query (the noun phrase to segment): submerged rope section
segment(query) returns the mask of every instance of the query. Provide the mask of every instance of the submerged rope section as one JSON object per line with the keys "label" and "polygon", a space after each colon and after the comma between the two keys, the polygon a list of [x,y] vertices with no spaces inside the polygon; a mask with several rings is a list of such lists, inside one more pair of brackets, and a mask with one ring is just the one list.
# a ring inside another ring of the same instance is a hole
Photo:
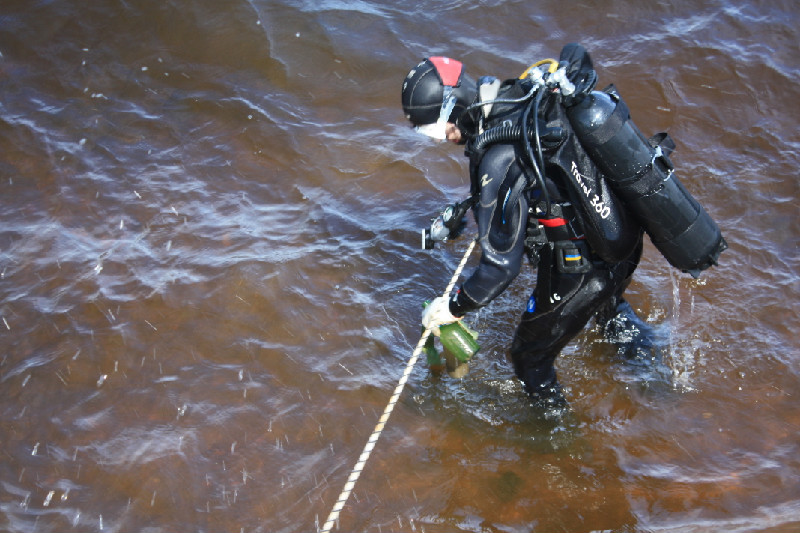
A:
{"label": "submerged rope section", "polygon": [[[329,533],[335,524],[358,479],[388,420],[401,394],[421,352],[431,332],[429,327],[423,333],[405,368],[404,372],[399,381],[383,413],[369,438],[344,487],[326,521],[319,533]],[[478,239],[473,239],[460,262],[443,294],[446,297],[452,290]]]}

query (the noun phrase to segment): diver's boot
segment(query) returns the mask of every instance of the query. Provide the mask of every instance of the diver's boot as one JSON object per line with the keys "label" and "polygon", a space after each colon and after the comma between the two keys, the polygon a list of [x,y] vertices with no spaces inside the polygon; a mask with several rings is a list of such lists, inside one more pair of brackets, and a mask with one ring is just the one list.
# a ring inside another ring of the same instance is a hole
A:
{"label": "diver's boot", "polygon": [[533,401],[533,405],[538,408],[548,411],[559,411],[568,409],[568,403],[561,387],[556,378],[556,373],[551,361],[549,364],[545,364],[534,368],[526,368],[520,377],[523,382],[525,390]]}
{"label": "diver's boot", "polygon": [[618,353],[629,359],[652,359],[654,355],[654,332],[651,326],[640,318],[623,298],[615,308],[616,313],[602,326],[604,337],[618,347]]}

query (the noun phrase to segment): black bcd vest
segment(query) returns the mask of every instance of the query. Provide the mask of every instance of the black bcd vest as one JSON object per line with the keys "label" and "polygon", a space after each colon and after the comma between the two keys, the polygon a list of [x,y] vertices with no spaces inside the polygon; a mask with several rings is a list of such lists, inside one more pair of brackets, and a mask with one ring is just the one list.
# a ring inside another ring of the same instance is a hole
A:
{"label": "black bcd vest", "polygon": [[[542,95],[538,116],[540,135],[541,157],[544,167],[541,171],[546,180],[553,182],[559,191],[565,192],[586,242],[601,260],[611,263],[619,262],[630,256],[637,245],[641,235],[641,228],[611,189],[605,177],[582,147],[569,122],[560,94],[551,92]],[[514,139],[522,145],[525,132],[533,132],[533,112],[529,115],[529,128],[524,128],[521,122],[525,103],[511,107],[507,104],[495,105],[485,123],[487,127],[483,133],[468,143],[466,152],[470,159],[472,195],[478,194],[478,168],[484,155],[491,145],[497,142],[508,142]],[[525,81],[510,80],[503,83],[499,98],[514,99],[526,93]],[[523,166],[528,177],[530,193],[543,185],[537,182],[529,161],[525,158]],[[537,151],[535,139],[529,133],[530,145]],[[536,205],[532,199],[529,205]]]}

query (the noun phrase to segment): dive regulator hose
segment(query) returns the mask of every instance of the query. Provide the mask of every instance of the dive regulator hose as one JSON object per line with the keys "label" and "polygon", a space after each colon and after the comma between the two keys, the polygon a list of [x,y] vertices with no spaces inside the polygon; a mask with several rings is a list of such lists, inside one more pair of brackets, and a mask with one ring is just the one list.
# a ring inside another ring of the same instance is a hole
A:
{"label": "dive regulator hose", "polygon": [[[540,104],[544,94],[544,88],[540,88],[526,107],[523,113],[521,127],[523,130],[522,139],[525,150],[530,163],[536,174],[538,183],[545,201],[547,218],[551,217],[551,205],[549,196],[543,175],[544,163],[542,152],[538,116]],[[528,119],[532,109],[534,114],[533,125],[534,130],[533,135],[536,146],[536,152],[534,153],[529,137],[530,135]]]}
{"label": "dive regulator hose", "polygon": [[[551,216],[551,209],[550,200],[543,174],[544,164],[542,153],[542,137],[539,127],[538,114],[541,101],[544,95],[544,88],[540,87],[534,94],[529,93],[529,101],[524,110],[520,123],[516,124],[502,124],[489,129],[480,134],[472,144],[470,151],[478,156],[479,160],[482,152],[486,150],[492,145],[499,142],[513,142],[522,141],[526,156],[535,174],[536,181],[529,186],[532,188],[539,184],[547,211],[547,216]],[[558,127],[547,131],[547,136],[552,136],[554,141],[563,141],[564,131]],[[532,131],[529,122],[531,111],[533,111],[534,117]]]}

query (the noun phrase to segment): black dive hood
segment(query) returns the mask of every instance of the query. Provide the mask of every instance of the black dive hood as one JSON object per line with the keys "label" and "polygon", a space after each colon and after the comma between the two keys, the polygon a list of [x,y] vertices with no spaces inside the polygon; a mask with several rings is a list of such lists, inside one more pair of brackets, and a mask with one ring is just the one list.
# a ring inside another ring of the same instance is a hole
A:
{"label": "black dive hood", "polygon": [[477,98],[477,89],[476,82],[465,73],[465,69],[462,63],[453,59],[439,56],[427,58],[421,62],[409,72],[403,83],[402,94],[402,107],[407,119],[417,126],[435,123],[439,120],[445,100],[445,90],[456,99],[446,121],[455,123],[461,115]]}

